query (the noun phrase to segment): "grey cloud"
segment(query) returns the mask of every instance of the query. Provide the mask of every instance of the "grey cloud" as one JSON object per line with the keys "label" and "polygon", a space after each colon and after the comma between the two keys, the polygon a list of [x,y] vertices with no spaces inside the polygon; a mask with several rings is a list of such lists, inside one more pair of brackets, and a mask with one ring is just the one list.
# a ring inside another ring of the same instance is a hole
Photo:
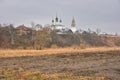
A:
{"label": "grey cloud", "polygon": [[[120,0],[0,0],[0,11],[1,9],[0,18],[0,22],[12,22],[16,24],[23,23],[27,24],[31,21],[33,20],[34,21],[45,24],[50,23],[51,19],[55,17],[56,13],[57,12],[59,16],[63,19],[63,23],[67,26],[70,26],[71,20],[74,15],[75,18],[77,23],[77,27],[84,29],[87,29],[90,25],[90,28],[94,29],[99,28],[103,30],[104,31],[113,33],[116,32],[120,32],[118,31],[120,28]],[[107,29],[108,28],[110,29]],[[114,28],[116,29],[113,29]]]}

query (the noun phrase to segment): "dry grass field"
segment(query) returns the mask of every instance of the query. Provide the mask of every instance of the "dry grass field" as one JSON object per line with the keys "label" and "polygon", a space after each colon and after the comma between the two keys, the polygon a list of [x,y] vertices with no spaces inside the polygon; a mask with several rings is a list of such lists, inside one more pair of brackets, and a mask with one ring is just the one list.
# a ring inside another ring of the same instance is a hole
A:
{"label": "dry grass field", "polygon": [[72,48],[65,48],[53,49],[35,50],[0,50],[0,80],[120,80],[120,48],[116,47],[112,48],[102,47],[98,48],[88,48],[84,49]]}
{"label": "dry grass field", "polygon": [[98,48],[88,48],[84,49],[74,48],[61,48],[51,49],[37,50],[16,50],[4,49],[6,50],[1,49],[0,51],[0,55],[1,59],[3,57],[14,57],[29,56],[37,56],[49,54],[49,55],[52,54],[60,54],[64,53],[62,54],[66,53],[70,54],[68,53],[78,53],[76,52],[80,53],[93,52],[98,52],[113,51],[120,50],[120,47],[100,47]]}

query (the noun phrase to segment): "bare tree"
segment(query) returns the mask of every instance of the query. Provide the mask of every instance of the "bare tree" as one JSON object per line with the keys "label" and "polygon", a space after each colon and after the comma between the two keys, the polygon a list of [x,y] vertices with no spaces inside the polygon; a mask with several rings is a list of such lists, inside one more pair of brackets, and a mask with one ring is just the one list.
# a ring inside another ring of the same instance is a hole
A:
{"label": "bare tree", "polygon": [[13,24],[12,24],[8,25],[8,26],[11,39],[11,44],[14,45],[15,44],[14,40],[14,36],[15,32]]}
{"label": "bare tree", "polygon": [[96,33],[99,35],[101,31],[100,29],[96,29]]}
{"label": "bare tree", "polygon": [[36,24],[35,26],[35,30],[38,31],[38,30],[42,30],[42,25],[40,24]]}
{"label": "bare tree", "polygon": [[31,22],[31,29],[32,27],[31,34],[31,38],[32,46],[34,49],[34,36],[35,24],[34,22]]}
{"label": "bare tree", "polygon": [[88,33],[91,33],[92,32],[90,28],[88,28]]}

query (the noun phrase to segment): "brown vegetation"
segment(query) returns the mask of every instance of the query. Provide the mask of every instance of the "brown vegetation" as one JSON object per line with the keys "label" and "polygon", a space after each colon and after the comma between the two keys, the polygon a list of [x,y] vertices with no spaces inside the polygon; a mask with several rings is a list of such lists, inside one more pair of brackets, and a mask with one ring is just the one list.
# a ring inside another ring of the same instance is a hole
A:
{"label": "brown vegetation", "polygon": [[24,69],[20,68],[16,69],[10,69],[4,70],[6,69],[0,69],[0,79],[7,80],[108,80],[108,78],[104,77],[89,77],[85,76],[87,77],[80,76],[76,76],[72,74],[68,73],[61,73],[63,74],[59,73],[53,74],[48,74],[41,72],[33,72],[25,71]]}
{"label": "brown vegetation", "polygon": [[4,79],[12,79],[16,80],[20,79],[27,80],[40,80],[38,79],[45,80],[59,80],[63,79],[68,80],[107,80],[111,79],[114,80],[119,80],[120,66],[120,48],[107,48],[103,47],[101,48],[94,48],[78,49],[68,48],[54,49],[36,50],[1,50],[0,53],[0,77]]}
{"label": "brown vegetation", "polygon": [[13,57],[28,56],[36,56],[50,54],[57,54],[61,53],[59,54],[69,53],[67,54],[71,53],[75,53],[79,52],[79,53],[94,52],[102,52],[109,51],[120,50],[120,48],[118,47],[104,47],[92,48],[88,48],[82,49],[84,48],[80,49],[82,48],[77,46],[77,48],[72,47],[74,48],[69,47],[71,48],[67,47],[69,48],[53,48],[55,49],[52,48],[40,50],[20,50],[22,49],[18,50],[14,50],[6,49],[1,49],[0,52],[0,57]]}
{"label": "brown vegetation", "polygon": [[[14,27],[11,23],[10,25],[2,26],[0,28],[0,48],[3,49],[36,49],[38,50],[46,48],[55,47],[52,45],[56,45],[56,47],[70,47],[74,45],[75,46],[81,46],[81,48],[85,48],[87,46],[97,47],[110,46],[108,47],[120,46],[120,37],[118,36],[101,35],[100,35],[95,32],[90,32],[84,31],[81,33],[77,32],[73,34],[72,32],[68,32],[64,34],[57,34],[57,31],[52,30],[48,28],[42,28],[41,30],[41,27],[43,26],[39,25],[34,26],[32,27],[34,28],[29,28],[23,25],[21,25],[15,28]],[[37,29],[36,30],[36,26],[39,28]]]}

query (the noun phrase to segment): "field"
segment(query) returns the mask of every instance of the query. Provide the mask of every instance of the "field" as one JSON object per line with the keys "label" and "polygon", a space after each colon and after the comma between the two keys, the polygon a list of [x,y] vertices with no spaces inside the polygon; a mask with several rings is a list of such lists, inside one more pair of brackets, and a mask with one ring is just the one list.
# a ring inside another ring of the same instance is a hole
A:
{"label": "field", "polygon": [[120,48],[110,48],[102,47],[100,48],[89,48],[85,49],[67,48],[52,49],[38,50],[0,50],[0,80],[120,80]]}

